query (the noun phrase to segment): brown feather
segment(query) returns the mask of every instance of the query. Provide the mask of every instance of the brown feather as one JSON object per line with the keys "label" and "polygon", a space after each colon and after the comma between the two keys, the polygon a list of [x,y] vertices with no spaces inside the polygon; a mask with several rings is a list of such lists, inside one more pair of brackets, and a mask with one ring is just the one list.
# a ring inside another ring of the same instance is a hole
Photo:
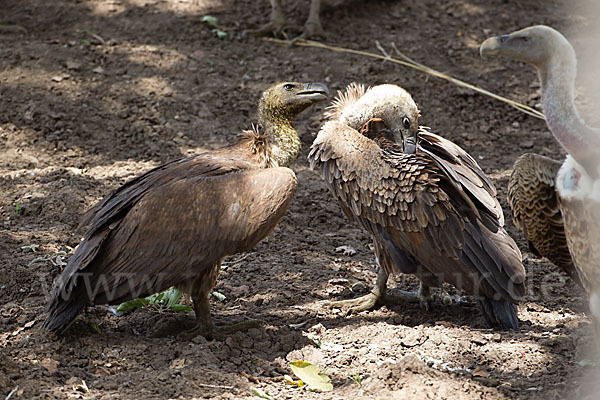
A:
{"label": "brown feather", "polygon": [[566,239],[563,218],[559,205],[555,182],[561,163],[540,155],[527,153],[518,158],[515,163],[508,184],[508,201],[512,211],[512,217],[516,226],[523,230],[530,247],[537,255],[545,257],[564,271],[576,282],[581,285],[579,278],[574,266]]}

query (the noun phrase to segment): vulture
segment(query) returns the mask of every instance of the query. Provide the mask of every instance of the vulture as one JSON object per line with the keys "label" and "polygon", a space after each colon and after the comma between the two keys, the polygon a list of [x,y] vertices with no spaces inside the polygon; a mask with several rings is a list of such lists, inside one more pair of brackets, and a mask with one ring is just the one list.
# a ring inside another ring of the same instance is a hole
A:
{"label": "vulture", "polygon": [[330,120],[323,125],[310,150],[309,161],[312,168],[318,170],[346,215],[357,222],[371,235],[379,268],[377,283],[371,293],[358,299],[329,303],[335,306],[351,305],[350,312],[371,309],[380,300],[391,300],[386,291],[388,276],[393,273],[414,274],[422,282],[416,295],[405,293],[393,300],[417,299],[426,305],[429,287],[449,283],[475,297],[488,324],[499,328],[518,329],[517,302],[525,295],[525,272],[517,245],[503,228],[504,218],[493,185],[470,155],[453,143],[418,126],[419,111],[410,94],[396,85],[380,85],[369,89],[353,84],[335,100],[328,115]]}
{"label": "vulture", "polygon": [[[574,103],[574,94],[577,65],[575,51],[569,42],[561,33],[550,27],[540,25],[530,27],[505,35],[488,38],[481,46],[480,51],[481,55],[504,55],[527,63],[536,68],[541,83],[542,105],[547,124],[553,135],[566,151],[568,155],[556,173],[554,182],[559,208],[562,215],[564,234],[573,263],[588,297],[591,312],[596,320],[596,328],[600,319],[600,177],[598,160],[600,160],[600,130],[588,126],[579,115]],[[542,168],[536,162],[526,166],[532,170],[527,173],[532,176],[546,174],[548,171],[537,172]],[[552,199],[541,196],[535,199],[543,209],[552,207]],[[542,209],[538,214],[538,218],[543,219],[547,217]],[[544,220],[539,224],[548,224]]]}
{"label": "vulture", "polygon": [[563,217],[558,202],[555,182],[557,174],[561,166],[560,162],[538,154],[526,153],[521,156],[515,161],[508,185],[508,200],[512,213],[512,218],[515,225],[524,232],[530,250],[537,256],[544,257],[564,271],[571,279],[581,286],[580,280],[572,260],[565,235]]}
{"label": "vulture", "polygon": [[280,36],[285,35],[286,30],[291,29],[297,31],[303,31],[302,35],[304,38],[325,37],[325,32],[322,27],[319,17],[321,0],[311,0],[310,5],[309,15],[303,28],[301,28],[294,24],[288,21],[283,10],[282,4],[282,0],[270,0],[272,12],[271,13],[270,21],[259,29],[251,32],[256,35],[269,35]]}
{"label": "vulture", "polygon": [[64,332],[84,306],[99,304],[115,304],[156,293],[175,285],[192,296],[197,326],[183,335],[190,336],[200,335],[216,338],[249,326],[245,323],[217,328],[212,322],[208,299],[217,277],[223,257],[250,250],[271,232],[290,205],[296,192],[297,182],[294,172],[288,168],[296,159],[302,143],[292,124],[295,117],[312,104],[328,98],[328,89],[323,84],[286,82],[274,85],[262,93],[258,109],[258,125],[244,132],[237,143],[215,151],[202,153],[179,159],[155,168],[121,186],[88,211],[81,223],[87,229],[83,239],[54,285],[44,326],[47,331]]}

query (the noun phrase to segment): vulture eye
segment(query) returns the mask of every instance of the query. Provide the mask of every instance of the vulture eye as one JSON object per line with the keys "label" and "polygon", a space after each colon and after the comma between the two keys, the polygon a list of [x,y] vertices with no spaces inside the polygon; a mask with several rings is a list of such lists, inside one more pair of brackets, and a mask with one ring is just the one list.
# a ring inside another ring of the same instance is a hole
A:
{"label": "vulture eye", "polygon": [[294,85],[292,84],[288,84],[290,83],[286,84],[283,86],[285,90],[289,90],[288,91],[293,89]]}
{"label": "vulture eye", "polygon": [[410,119],[408,117],[404,117],[402,122],[405,129],[409,129],[410,127]]}
{"label": "vulture eye", "polygon": [[530,40],[529,39],[527,36],[523,36],[519,38],[522,41],[520,42],[526,43]]}

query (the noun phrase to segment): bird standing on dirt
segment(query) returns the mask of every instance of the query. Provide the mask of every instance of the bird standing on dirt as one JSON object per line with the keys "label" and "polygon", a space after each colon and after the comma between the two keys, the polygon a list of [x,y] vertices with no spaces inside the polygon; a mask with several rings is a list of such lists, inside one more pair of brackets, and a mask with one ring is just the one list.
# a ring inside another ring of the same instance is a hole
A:
{"label": "bird standing on dirt", "polygon": [[[542,104],[548,127],[558,141],[569,154],[558,171],[555,182],[558,201],[564,222],[564,231],[569,250],[580,279],[588,295],[590,310],[596,319],[596,329],[600,327],[600,255],[600,130],[588,126],[579,115],[574,103],[574,93],[577,63],[574,49],[564,36],[552,28],[545,26],[533,26],[510,34],[487,39],[481,46],[480,51],[481,55],[504,55],[528,63],[536,68],[541,82]],[[547,216],[541,211],[538,215],[542,225]],[[538,196],[537,201],[545,206],[545,199]],[[533,169],[539,169],[539,165],[529,165]]]}
{"label": "bird standing on dirt", "polygon": [[51,331],[64,331],[83,307],[96,304],[118,304],[131,299],[142,297],[176,286],[192,295],[198,326],[186,336],[199,335],[218,338],[230,332],[248,327],[247,323],[217,329],[211,320],[208,297],[215,284],[223,257],[250,250],[272,231],[293,200],[297,186],[295,174],[289,167],[296,159],[302,143],[292,124],[296,116],[312,104],[327,99],[328,91],[325,85],[288,82],[272,86],[261,95],[257,119],[262,126],[243,133],[243,138],[235,145],[177,160],[158,167],[123,185],[91,209],[83,219],[82,226],[88,226],[85,236],[55,284],[44,327]]}
{"label": "bird standing on dirt", "polygon": [[309,156],[311,167],[319,171],[347,216],[360,223],[371,235],[380,269],[376,285],[370,294],[358,299],[330,303],[335,306],[353,305],[352,312],[372,308],[378,301],[394,300],[386,291],[388,275],[399,272],[413,274],[422,280],[418,295],[404,293],[396,297],[402,300],[417,299],[427,305],[428,288],[448,282],[476,297],[487,322],[494,327],[518,329],[517,302],[525,295],[525,272],[517,246],[503,228],[504,219],[493,185],[473,159],[455,144],[419,128],[417,106],[405,90],[395,85],[382,85],[366,90],[362,86],[352,85],[334,103],[330,121],[323,126],[312,146]]}

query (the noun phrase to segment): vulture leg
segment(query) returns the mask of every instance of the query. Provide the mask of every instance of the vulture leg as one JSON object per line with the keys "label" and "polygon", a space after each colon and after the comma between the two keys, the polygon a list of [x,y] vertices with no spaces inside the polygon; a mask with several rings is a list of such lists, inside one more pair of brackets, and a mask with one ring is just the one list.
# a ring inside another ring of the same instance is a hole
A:
{"label": "vulture leg", "polygon": [[[221,265],[220,261],[211,269],[210,276],[206,280],[203,275],[197,279],[192,285],[192,297],[197,323],[195,327],[180,334],[182,338],[189,340],[199,335],[203,336],[209,339],[225,340],[227,336],[235,332],[242,330],[259,327],[263,324],[261,320],[249,320],[233,325],[215,325],[212,320],[210,311],[209,298],[212,290],[216,283],[217,276]],[[195,283],[199,284],[196,287]]]}
{"label": "vulture leg", "polygon": [[287,20],[282,7],[281,0],[271,0],[271,4],[272,10],[270,20],[269,22],[258,29],[247,31],[251,34],[257,36],[265,36],[272,35],[276,37],[287,37],[286,31],[289,30],[299,32],[303,29],[301,27]]}
{"label": "vulture leg", "polygon": [[429,287],[421,282],[420,289],[416,292],[411,292],[393,289],[393,293],[386,292],[387,286],[388,275],[384,268],[379,268],[376,284],[369,294],[354,299],[337,301],[328,301],[324,303],[327,306],[333,308],[349,307],[347,313],[350,314],[374,309],[377,304],[397,304],[409,302],[410,303],[419,302],[424,309],[429,310],[430,292]]}
{"label": "vulture leg", "polygon": [[320,19],[320,6],[321,0],[312,0],[311,2],[309,14],[308,18],[305,23],[304,27],[304,31],[301,36],[306,39],[318,37],[326,38],[326,34],[322,27]]}

